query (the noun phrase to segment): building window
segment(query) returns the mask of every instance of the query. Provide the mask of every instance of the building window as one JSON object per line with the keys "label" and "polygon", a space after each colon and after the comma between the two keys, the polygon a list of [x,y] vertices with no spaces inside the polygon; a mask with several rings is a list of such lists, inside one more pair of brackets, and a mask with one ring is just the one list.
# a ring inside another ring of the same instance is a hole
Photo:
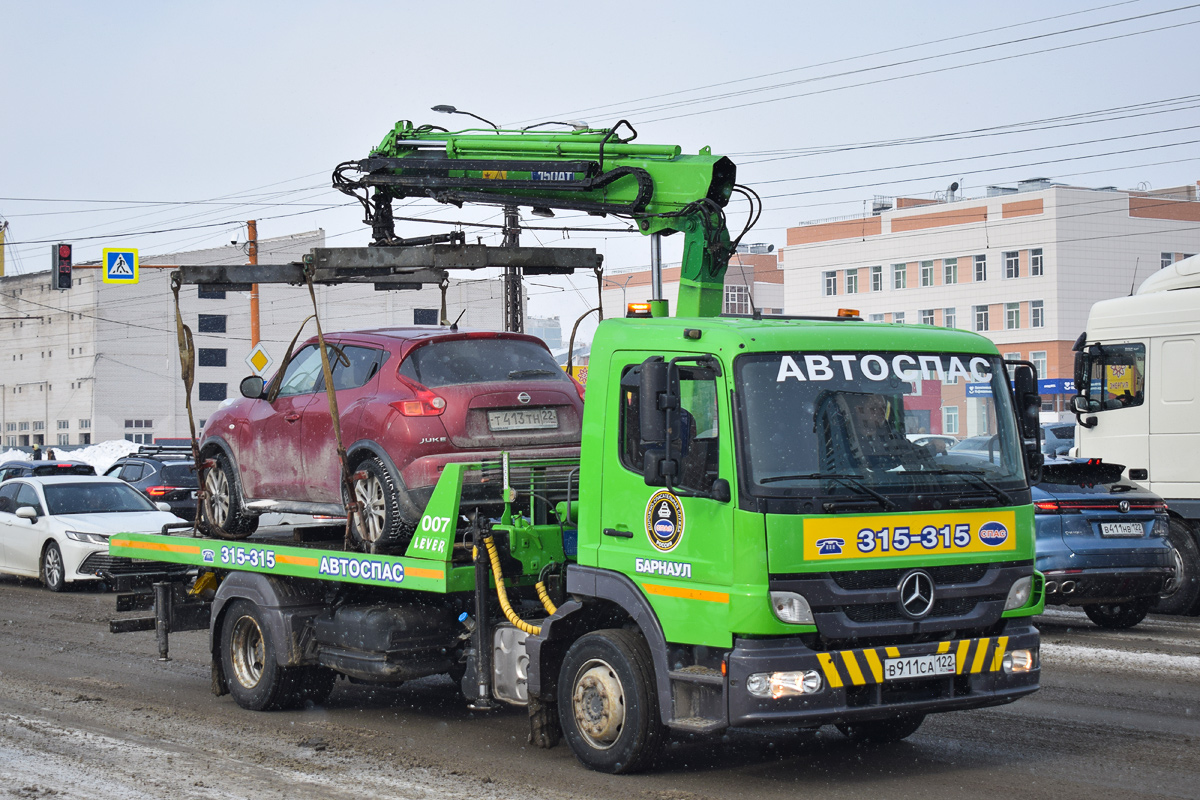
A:
{"label": "building window", "polygon": [[202,285],[198,285],[198,299],[225,299],[226,295],[226,290],[206,288]]}
{"label": "building window", "polygon": [[1039,328],[1044,327],[1044,302],[1040,300],[1030,302],[1030,326],[1033,328]]}
{"label": "building window", "polygon": [[226,333],[226,315],[204,314],[198,314],[198,331],[202,333]]}
{"label": "building window", "polygon": [[24,421],[18,423],[18,431],[29,431],[29,422]]}
{"label": "building window", "polygon": [[227,359],[227,350],[224,348],[199,348],[198,357],[198,366],[205,367],[225,367]]}
{"label": "building window", "polygon": [[845,294],[856,294],[858,291],[858,269],[845,270]]}
{"label": "building window", "polygon": [[943,311],[943,326],[947,328],[952,328],[956,327],[956,308],[945,308]]}
{"label": "building window", "polygon": [[6,432],[14,432],[16,429],[16,423],[12,422],[8,422],[5,426]]}
{"label": "building window", "polygon": [[893,280],[893,289],[903,289],[907,288],[907,275],[906,264],[892,264]]}
{"label": "building window", "polygon": [[69,445],[69,434],[65,433],[57,434],[57,445]]}
{"label": "building window", "polygon": [[125,440],[140,444],[153,444],[153,433],[143,433],[141,434],[125,434]]}
{"label": "building window", "polygon": [[872,266],[870,269],[871,291],[882,291],[883,287],[883,275],[882,266]]}
{"label": "building window", "polygon": [[986,255],[976,255],[974,258],[974,281],[978,282],[985,281],[987,277],[986,260]]}
{"label": "building window", "polygon": [[933,261],[922,261],[920,264],[920,283],[921,287],[934,286],[934,265]]}
{"label": "building window", "polygon": [[747,287],[742,285],[727,285],[725,288],[724,311],[729,314],[750,314],[751,312],[749,291]]}
{"label": "building window", "polygon": [[79,419],[78,424],[79,429],[84,430],[90,429],[90,419]]}
{"label": "building window", "polygon": [[1160,254],[1160,268],[1166,268],[1172,265],[1174,261],[1173,253],[1167,253],[1165,252]]}
{"label": "building window", "polygon": [[1044,272],[1043,248],[1037,248],[1030,251],[1030,276],[1042,276]]}
{"label": "building window", "polygon": [[956,435],[959,433],[959,410],[957,406],[946,406],[942,408],[942,425],[944,433]]}
{"label": "building window", "polygon": [[1037,371],[1039,378],[1046,378],[1047,370],[1047,351],[1032,351],[1029,359]]}
{"label": "building window", "polygon": [[45,430],[45,421],[40,420],[33,422],[33,430],[38,431]]}
{"label": "building window", "polygon": [[69,430],[69,420],[57,420],[56,424],[58,430]]}
{"label": "building window", "polygon": [[84,445],[91,445],[91,433],[80,433],[79,436],[79,444]]}
{"label": "building window", "polygon": [[834,270],[833,272],[823,272],[824,292],[824,296],[834,296],[837,292],[837,274]]}
{"label": "building window", "polygon": [[1020,303],[1005,303],[1005,329],[1020,329]]}
{"label": "building window", "polygon": [[927,309],[919,311],[920,317],[920,323],[924,325],[935,325],[935,313],[933,309]]}
{"label": "building window", "polygon": [[986,305],[973,306],[975,322],[974,330],[978,332],[989,330],[989,307]]}
{"label": "building window", "polygon": [[10,447],[15,447],[17,443],[17,438],[14,434],[6,437],[6,445]]}
{"label": "building window", "polygon": [[1004,253],[1005,273],[1005,278],[1015,278],[1019,277],[1019,251],[1008,251]]}
{"label": "building window", "polygon": [[227,397],[227,383],[210,383],[200,382],[198,390],[198,399],[202,401],[224,401]]}
{"label": "building window", "polygon": [[1003,359],[1007,361],[1017,361],[1021,360],[1021,352],[1007,352],[1003,354]]}
{"label": "building window", "polygon": [[126,428],[153,428],[153,421],[145,419],[126,419],[124,426]]}
{"label": "building window", "polygon": [[880,323],[884,322],[884,314],[869,314],[869,321],[875,323]]}
{"label": "building window", "polygon": [[893,312],[892,319],[893,322],[899,324],[905,324],[905,312]]}
{"label": "building window", "polygon": [[413,325],[438,325],[440,317],[439,309],[423,308],[413,308]]}
{"label": "building window", "polygon": [[958,283],[958,262],[957,258],[952,258],[948,259],[943,259],[944,271],[944,284],[950,285]]}

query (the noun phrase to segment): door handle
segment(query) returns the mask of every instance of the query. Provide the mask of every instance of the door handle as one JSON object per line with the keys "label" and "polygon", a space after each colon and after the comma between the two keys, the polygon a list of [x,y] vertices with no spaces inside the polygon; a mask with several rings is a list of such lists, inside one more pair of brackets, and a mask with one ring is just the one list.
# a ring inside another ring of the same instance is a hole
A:
{"label": "door handle", "polygon": [[294,423],[300,419],[300,414],[296,413],[291,414],[284,415],[284,419],[290,423]]}
{"label": "door handle", "polygon": [[630,531],[621,530],[610,528],[606,528],[602,530],[604,535],[620,538],[633,538],[634,534]]}

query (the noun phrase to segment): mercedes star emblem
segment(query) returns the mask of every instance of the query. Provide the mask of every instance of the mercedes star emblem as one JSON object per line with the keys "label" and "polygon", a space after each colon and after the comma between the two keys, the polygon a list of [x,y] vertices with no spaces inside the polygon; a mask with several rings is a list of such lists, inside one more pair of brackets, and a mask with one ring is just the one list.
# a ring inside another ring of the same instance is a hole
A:
{"label": "mercedes star emblem", "polygon": [[522,404],[527,404],[531,401],[531,396],[526,392],[521,392],[517,397],[518,401]]}
{"label": "mercedes star emblem", "polygon": [[901,610],[910,617],[916,619],[926,616],[932,609],[934,602],[934,581],[928,573],[920,570],[914,570],[903,577],[899,585],[900,598],[899,603]]}

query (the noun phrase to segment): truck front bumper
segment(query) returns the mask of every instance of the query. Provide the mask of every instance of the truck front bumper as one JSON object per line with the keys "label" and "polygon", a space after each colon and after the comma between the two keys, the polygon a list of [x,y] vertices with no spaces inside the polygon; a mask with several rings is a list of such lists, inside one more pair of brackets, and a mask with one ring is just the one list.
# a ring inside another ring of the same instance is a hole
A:
{"label": "truck front bumper", "polygon": [[[727,660],[728,723],[732,726],[779,724],[810,726],[890,717],[900,713],[932,713],[1007,704],[1040,688],[1039,634],[1026,620],[1011,621],[1003,636],[834,651],[814,651],[796,639],[738,639]],[[820,688],[815,692],[776,698],[753,696],[746,687],[751,675],[811,671],[820,675]],[[885,666],[888,659],[953,653],[955,673],[928,677],[887,679]],[[1006,655],[1025,649],[1032,654],[1032,668],[1022,672],[1012,672]]]}

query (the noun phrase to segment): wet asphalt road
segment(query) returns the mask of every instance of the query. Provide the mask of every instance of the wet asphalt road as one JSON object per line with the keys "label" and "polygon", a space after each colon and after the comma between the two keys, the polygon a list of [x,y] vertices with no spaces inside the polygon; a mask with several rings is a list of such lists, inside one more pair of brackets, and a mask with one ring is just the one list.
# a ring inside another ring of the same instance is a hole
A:
{"label": "wet asphalt road", "polygon": [[340,683],[325,706],[296,712],[252,713],[211,695],[206,633],[173,635],[171,662],[157,662],[153,633],[109,634],[115,595],[86,590],[54,595],[32,582],[0,578],[0,797],[179,798],[495,797],[500,798],[825,798],[1101,798],[1200,797],[1200,619],[1151,617],[1130,632],[1101,631],[1077,611],[1055,611],[1043,616],[1043,688],[1038,694],[1006,707],[934,716],[908,741],[888,746],[854,746],[831,728],[785,736],[736,732],[717,742],[672,742],[649,774],[616,777],[587,772],[563,745],[548,752],[527,746],[524,710],[506,709],[484,716],[469,712],[447,678],[432,678],[383,691]]}

